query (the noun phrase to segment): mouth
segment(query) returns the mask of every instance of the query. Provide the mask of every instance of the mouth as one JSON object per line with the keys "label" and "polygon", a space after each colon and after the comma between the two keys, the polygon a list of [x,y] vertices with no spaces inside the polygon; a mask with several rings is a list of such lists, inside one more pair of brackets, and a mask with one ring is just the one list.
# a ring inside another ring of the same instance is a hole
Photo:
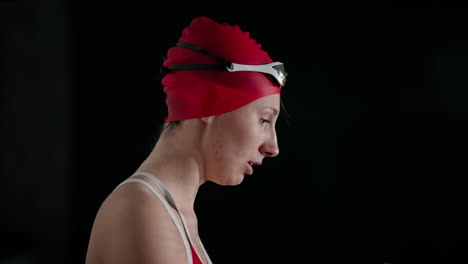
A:
{"label": "mouth", "polygon": [[247,171],[246,174],[251,175],[253,174],[253,169],[252,164],[254,163],[248,162],[247,165],[248,169],[247,167]]}
{"label": "mouth", "polygon": [[256,165],[260,165],[263,163],[260,161],[249,161],[247,162],[248,168],[247,173],[245,174],[252,175],[253,173],[253,166]]}

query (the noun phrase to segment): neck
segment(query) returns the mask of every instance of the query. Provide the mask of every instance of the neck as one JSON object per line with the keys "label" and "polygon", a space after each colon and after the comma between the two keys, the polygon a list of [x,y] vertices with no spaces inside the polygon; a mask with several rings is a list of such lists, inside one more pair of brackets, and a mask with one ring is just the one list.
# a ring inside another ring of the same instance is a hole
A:
{"label": "neck", "polygon": [[[200,153],[197,152],[199,144],[197,140],[188,141],[198,137],[193,137],[193,131],[191,136],[184,135],[185,133],[180,127],[180,131],[174,131],[170,133],[163,132],[156,145],[150,154],[136,171],[146,171],[156,176],[167,188],[174,200],[180,212],[189,217],[194,214],[194,203],[199,188],[205,181],[203,164]],[[190,129],[183,129],[186,131],[190,131]]]}

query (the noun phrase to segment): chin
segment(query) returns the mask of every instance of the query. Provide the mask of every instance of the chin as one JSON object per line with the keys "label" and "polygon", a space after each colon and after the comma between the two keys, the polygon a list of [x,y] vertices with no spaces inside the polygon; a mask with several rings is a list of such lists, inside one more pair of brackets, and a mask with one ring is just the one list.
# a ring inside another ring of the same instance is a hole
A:
{"label": "chin", "polygon": [[222,186],[235,186],[241,184],[243,181],[245,176],[242,174],[238,175],[232,175],[229,177],[218,179],[215,183]]}
{"label": "chin", "polygon": [[244,175],[239,176],[241,177],[236,178],[237,180],[232,183],[231,186],[234,186],[239,185],[243,182],[244,178]]}

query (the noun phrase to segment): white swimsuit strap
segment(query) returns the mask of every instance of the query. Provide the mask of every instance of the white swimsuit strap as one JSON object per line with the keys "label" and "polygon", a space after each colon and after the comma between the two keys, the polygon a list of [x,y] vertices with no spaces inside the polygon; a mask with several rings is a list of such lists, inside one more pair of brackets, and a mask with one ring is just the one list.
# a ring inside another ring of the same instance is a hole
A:
{"label": "white swimsuit strap", "polygon": [[[131,176],[134,176],[139,175],[147,177],[150,179],[158,186],[162,193],[164,193],[166,199],[178,213],[182,221],[183,226],[185,230],[185,233],[188,238],[189,242],[194,241],[191,237],[189,231],[185,218],[181,212],[178,209],[174,200],[172,196],[165,185],[155,176],[152,174],[148,172],[142,171],[140,171],[135,173]],[[203,252],[206,257],[208,262],[207,264],[212,264],[212,262],[208,255],[204,246],[200,238],[198,238],[198,240],[202,248]],[[197,252],[196,252],[195,248],[193,248],[197,254],[199,253]]]}
{"label": "white swimsuit strap", "polygon": [[200,238],[198,238],[198,240],[202,248],[204,255],[206,256],[208,264],[213,264],[205,248],[203,243],[202,242]]}
{"label": "white swimsuit strap", "polygon": [[127,183],[134,182],[140,183],[144,185],[151,190],[154,195],[161,201],[166,209],[170,215],[178,230],[180,235],[182,238],[186,251],[187,259],[187,263],[189,264],[193,264],[193,262],[191,250],[188,239],[185,235],[186,233],[184,229],[173,212],[170,208],[171,207],[167,201],[167,200],[162,197],[161,197],[160,193],[155,190],[154,187],[147,182],[143,180],[139,179],[127,179],[121,183],[115,188],[117,188]]}
{"label": "white swimsuit strap", "polygon": [[173,198],[169,192],[166,186],[157,178],[152,174],[147,172],[141,171],[133,174],[131,177],[134,176],[139,175],[147,177],[151,179],[161,191],[164,195],[166,199],[171,205],[174,209],[179,212],[179,211]]}

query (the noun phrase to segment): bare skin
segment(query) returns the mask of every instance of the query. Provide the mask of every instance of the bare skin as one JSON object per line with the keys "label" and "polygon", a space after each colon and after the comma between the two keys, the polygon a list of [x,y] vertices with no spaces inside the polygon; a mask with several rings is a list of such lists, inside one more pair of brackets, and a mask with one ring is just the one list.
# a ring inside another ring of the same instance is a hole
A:
{"label": "bare skin", "polygon": [[[153,150],[136,171],[145,171],[153,174],[166,186],[173,197],[180,212],[187,222],[192,245],[203,263],[207,263],[207,259],[199,242],[197,219],[194,209],[194,204],[199,187],[208,180],[220,185],[237,185],[241,183],[245,175],[252,173],[250,163],[260,164],[265,157],[276,157],[279,153],[275,125],[279,113],[280,95],[276,94],[261,98],[236,110],[222,115],[184,120],[181,126],[172,131],[164,131]],[[142,184],[128,183],[114,190],[105,200],[97,213],[91,234],[86,259],[86,264],[121,264],[138,263],[142,264],[173,263],[186,263],[187,257],[182,239],[173,221],[161,202]],[[133,178],[145,178],[140,175]]]}

